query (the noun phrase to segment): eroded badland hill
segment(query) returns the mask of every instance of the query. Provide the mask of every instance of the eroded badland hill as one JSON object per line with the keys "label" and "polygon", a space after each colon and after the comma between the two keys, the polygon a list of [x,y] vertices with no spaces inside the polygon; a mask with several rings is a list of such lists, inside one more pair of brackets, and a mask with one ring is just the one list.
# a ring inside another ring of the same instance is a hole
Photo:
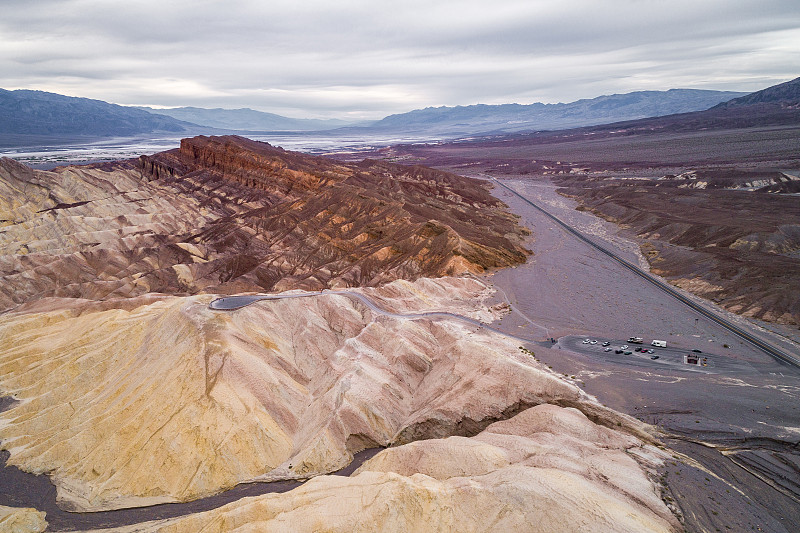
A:
{"label": "eroded badland hill", "polygon": [[48,296],[98,299],[160,293],[236,292],[374,285],[396,279],[483,271],[525,261],[526,253],[519,243],[524,230],[480,182],[441,171],[383,163],[339,164],[321,158],[290,152],[238,137],[184,139],[180,149],[129,162],[96,167],[69,167],[51,172],[35,171],[7,159],[0,161],[0,309]]}
{"label": "eroded badland hill", "polygon": [[583,207],[634,232],[641,240],[643,252],[653,271],[678,286],[713,301],[738,314],[780,324],[800,325],[800,203],[795,195],[780,193],[795,189],[800,180],[779,172],[764,173],[729,170],[691,172],[658,180],[646,179],[615,180],[560,177],[556,179],[562,193],[579,199]]}
{"label": "eroded badland hill", "polygon": [[[395,445],[364,464],[353,478],[322,477],[291,493],[244,500],[204,515],[150,527],[158,531],[235,530],[230,521],[280,530],[387,530],[451,531],[466,523],[484,531],[521,527],[544,508],[552,519],[530,526],[530,530],[569,531],[579,522],[608,531],[669,531],[676,523],[647,474],[669,456],[655,447],[644,424],[605,408],[503,337],[454,320],[408,319],[373,312],[346,295],[331,295],[261,302],[231,313],[209,310],[210,296],[167,297],[154,302],[126,300],[129,310],[72,300],[48,302],[49,311],[13,314],[2,320],[1,387],[22,402],[3,413],[1,431],[13,465],[52,476],[62,505],[74,510],[93,511],[201,498],[248,480],[305,478],[339,469],[364,447]],[[413,309],[453,311],[480,318],[489,292],[479,281],[446,279],[395,282],[368,295],[378,298],[397,295]]]}

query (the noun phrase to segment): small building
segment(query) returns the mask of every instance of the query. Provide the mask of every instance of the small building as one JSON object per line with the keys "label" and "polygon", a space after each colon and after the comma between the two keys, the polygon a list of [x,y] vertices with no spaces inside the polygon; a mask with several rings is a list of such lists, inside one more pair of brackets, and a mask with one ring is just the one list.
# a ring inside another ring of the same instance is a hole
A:
{"label": "small building", "polygon": [[688,354],[684,356],[684,363],[687,364],[699,366],[708,366],[709,362],[708,357],[702,357],[697,354]]}

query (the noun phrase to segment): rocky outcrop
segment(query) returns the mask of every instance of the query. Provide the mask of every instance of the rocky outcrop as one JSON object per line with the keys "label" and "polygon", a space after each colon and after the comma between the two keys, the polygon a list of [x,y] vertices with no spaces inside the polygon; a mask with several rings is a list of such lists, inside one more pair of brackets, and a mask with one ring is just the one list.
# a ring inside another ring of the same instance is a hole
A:
{"label": "rocky outcrop", "polygon": [[235,276],[265,287],[282,279],[281,289],[296,283],[303,287],[372,285],[392,279],[480,271],[524,261],[524,251],[518,244],[522,231],[480,181],[422,167],[408,167],[375,161],[347,164],[291,152],[238,137],[183,139],[180,149],[141,159],[142,168],[156,168],[151,175],[188,195],[209,194],[222,208],[239,205],[240,209],[196,232],[191,241],[216,249],[224,245],[229,255],[237,258],[236,264],[219,274],[224,278],[233,268]]}
{"label": "rocky outcrop", "polygon": [[701,169],[691,170],[675,175],[668,175],[661,178],[663,186],[676,186],[680,188],[707,189],[724,189],[779,193],[793,193],[800,192],[800,177],[780,171],[771,170],[729,169]]}
{"label": "rocky outcrop", "polygon": [[200,531],[244,531],[306,532],[322,530],[336,532],[444,532],[467,531],[572,532],[578,530],[612,532],[677,532],[680,528],[645,473],[670,456],[616,430],[597,426],[576,409],[541,404],[502,422],[492,424],[474,438],[458,437],[421,441],[385,450],[361,466],[352,478],[321,476],[288,493],[248,498],[211,511],[173,520],[137,526],[136,532],[185,533]]}
{"label": "rocky outcrop", "polygon": [[34,171],[9,159],[1,159],[0,167],[0,310],[44,297],[58,296],[99,300],[108,297],[136,296],[149,292],[174,292],[188,289],[180,280],[191,275],[192,269],[207,260],[204,251],[185,242],[181,236],[191,232],[196,225],[210,222],[217,216],[197,199],[173,194],[168,190],[143,181],[139,172],[121,169],[110,171],[73,167],[56,172]]}
{"label": "rocky outcrop", "polygon": [[0,531],[7,533],[40,533],[46,530],[47,524],[45,517],[45,513],[32,508],[20,508],[0,506]]}
{"label": "rocky outcrop", "polygon": [[123,163],[60,169],[52,172],[34,171],[9,159],[0,160],[0,311],[41,297],[104,298],[133,297],[148,293],[193,294],[379,285],[397,279],[480,271],[525,261],[525,252],[519,244],[523,230],[481,182],[429,169],[370,162],[343,165],[321,158],[294,153],[238,137],[206,138],[184,139],[180,149],[140,159],[137,164]]}
{"label": "rocky outcrop", "polygon": [[220,137],[201,137],[182,139],[179,149],[140,158],[139,163],[147,172],[157,177],[165,178],[167,175],[181,177],[189,175],[194,179],[207,181],[214,178],[239,184],[247,188],[275,194],[284,197],[291,192],[304,193],[322,188],[332,183],[341,182],[354,174],[351,168],[322,158],[284,150],[265,143],[234,136]]}

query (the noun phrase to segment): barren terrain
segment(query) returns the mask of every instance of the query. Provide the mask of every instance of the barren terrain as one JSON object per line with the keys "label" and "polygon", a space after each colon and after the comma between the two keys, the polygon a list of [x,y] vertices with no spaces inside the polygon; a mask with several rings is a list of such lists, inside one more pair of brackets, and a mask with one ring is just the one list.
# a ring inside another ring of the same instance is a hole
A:
{"label": "barren terrain", "polygon": [[[800,203],[797,196],[770,192],[762,189],[792,189],[800,184],[800,177],[749,176],[729,170],[728,175],[688,176],[664,179],[612,180],[605,178],[557,178],[561,193],[578,199],[582,207],[626,228],[639,238],[642,250],[653,271],[676,285],[717,303],[734,312],[766,321],[795,326],[800,325]],[[740,183],[730,183],[735,178],[741,179]],[[721,213],[736,213],[726,217]]]}
{"label": "barren terrain", "polygon": [[637,128],[589,132],[578,130],[545,133],[523,137],[505,137],[426,146],[398,146],[383,152],[391,160],[414,161],[472,175],[512,176],[561,186],[560,193],[577,199],[581,209],[588,209],[626,230],[652,269],[674,284],[744,316],[796,328],[800,321],[798,242],[800,207],[796,196],[800,180],[800,129],[790,125],[757,128],[638,132]]}
{"label": "barren terrain", "polygon": [[[527,529],[531,531],[572,531],[577,523],[602,531],[676,531],[679,523],[663,499],[656,473],[668,457],[646,424],[607,408],[536,358],[548,351],[481,327],[509,311],[501,295],[474,277],[428,279],[422,276],[480,272],[525,262],[524,230],[484,182],[430,169],[375,162],[340,164],[237,138],[185,140],[180,149],[131,162],[40,172],[3,160],[3,283],[5,312],[0,315],[0,387],[3,397],[0,432],[5,462],[1,504],[32,509],[4,514],[33,531],[48,519],[36,510],[52,509],[52,530],[110,525],[124,530],[187,531],[246,528],[360,530]],[[238,310],[222,311],[208,307],[217,294],[293,288],[334,290],[301,298],[261,301]],[[330,477],[363,450],[389,446],[349,476]],[[303,482],[302,486],[276,486],[273,493],[244,498],[246,483]],[[355,286],[371,305],[335,288]],[[54,497],[33,474],[46,475],[56,488]],[[167,516],[179,517],[144,525],[140,521]]]}
{"label": "barren terrain", "polygon": [[[748,109],[692,115],[687,123],[681,116],[594,128],[468,140],[424,146],[399,146],[382,152],[390,160],[427,164],[475,176],[494,176],[608,249],[696,295],[697,304],[714,308],[733,322],[798,358],[798,297],[797,188],[800,165],[800,134],[794,109],[773,105],[773,117]],[[655,360],[609,354],[601,349],[578,349],[562,339],[555,346],[561,350],[542,352],[542,361],[576,380],[605,403],[662,429],[674,456],[661,471],[665,501],[674,503],[688,531],[791,531],[800,520],[800,474],[798,454],[800,379],[796,368],[776,361],[569,235],[554,222],[505,190],[494,191],[534,231],[529,246],[534,253],[526,264],[495,273],[490,280],[511,302],[513,312],[500,322],[505,331],[539,340],[566,335],[613,340],[617,347],[632,335],[666,340],[669,346],[708,353],[713,367],[696,370]]]}
{"label": "barren terrain", "polygon": [[[11,478],[31,481],[14,468],[50,476],[61,507],[82,512],[74,522],[67,511],[54,513],[54,529],[111,525],[116,531],[279,530],[487,530],[574,531],[577,525],[599,531],[751,530],[789,531],[800,518],[797,447],[799,375],[647,283],[569,234],[507,191],[477,179],[385,162],[336,163],[237,138],[194,138],[175,150],[127,162],[40,173],[3,160],[3,234],[10,249],[2,258],[6,310],[0,317],[1,436]],[[570,161],[537,161],[538,176],[522,173],[504,182],[635,264],[657,266],[635,231],[623,232],[588,208],[587,170]],[[744,174],[718,175],[705,169],[663,180],[630,181],[677,198],[720,192],[785,198],[773,192],[742,190],[764,185],[792,194],[786,172],[751,167]],[[648,359],[637,363],[581,347],[569,335],[624,339],[632,335],[665,339],[673,349],[702,349],[715,363],[700,370]],[[218,293],[335,289],[290,299],[260,301],[239,310],[221,311],[208,307]],[[792,258],[792,232],[775,235],[776,216],[754,230],[756,249]],[[518,160],[461,161],[456,168],[513,176]],[[0,505],[37,508],[40,494],[21,485],[0,495]],[[330,477],[362,450],[386,447],[348,476]],[[248,498],[246,482],[302,482]],[[757,334],[796,354],[790,338],[758,329]],[[39,528],[41,515],[32,510],[8,515]],[[755,209],[740,224],[748,229],[761,222]],[[593,179],[607,187],[609,174],[598,166]],[[452,273],[481,274],[473,277],[426,279]],[[656,176],[662,171],[642,162],[639,171]],[[714,219],[698,209],[696,225]],[[371,304],[336,288],[354,290]],[[727,315],[752,330],[746,318]]]}
{"label": "barren terrain", "polygon": [[596,426],[577,410],[541,405],[525,411],[508,420],[492,424],[476,436],[426,440],[384,450],[359,468],[352,478],[318,477],[287,495],[245,499],[213,511],[175,520],[146,524],[136,531],[155,532],[182,532],[242,528],[285,532],[325,530],[338,532],[407,531],[535,531],[572,532],[577,524],[596,531],[675,531],[678,523],[651,488],[651,481],[642,475],[638,463],[663,462],[666,454],[650,446],[630,447],[636,442],[614,430]]}
{"label": "barren terrain", "polygon": [[712,108],[706,111],[568,130],[485,137],[428,145],[403,145],[377,151],[388,160],[414,162],[473,175],[518,176],[562,186],[561,193],[578,199],[582,209],[588,209],[630,231],[654,272],[661,274],[672,283],[742,315],[774,323],[796,326],[800,323],[800,262],[800,206],[796,196],[800,189],[800,78]]}

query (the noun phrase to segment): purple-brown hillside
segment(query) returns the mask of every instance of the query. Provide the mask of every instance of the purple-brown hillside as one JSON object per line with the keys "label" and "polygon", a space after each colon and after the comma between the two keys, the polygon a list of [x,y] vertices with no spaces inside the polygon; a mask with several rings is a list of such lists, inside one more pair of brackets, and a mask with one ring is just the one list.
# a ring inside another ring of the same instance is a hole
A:
{"label": "purple-brown hillside", "polygon": [[71,167],[51,172],[34,171],[8,160],[0,161],[0,219],[4,220],[0,240],[5,250],[0,258],[0,309],[48,296],[95,298],[134,296],[150,292],[177,293],[253,291],[374,285],[395,279],[477,272],[524,262],[527,253],[520,244],[525,231],[481,181],[421,167],[409,167],[374,161],[346,164],[281,149],[239,137],[198,137],[183,140],[180,148],[131,161],[91,167]]}

